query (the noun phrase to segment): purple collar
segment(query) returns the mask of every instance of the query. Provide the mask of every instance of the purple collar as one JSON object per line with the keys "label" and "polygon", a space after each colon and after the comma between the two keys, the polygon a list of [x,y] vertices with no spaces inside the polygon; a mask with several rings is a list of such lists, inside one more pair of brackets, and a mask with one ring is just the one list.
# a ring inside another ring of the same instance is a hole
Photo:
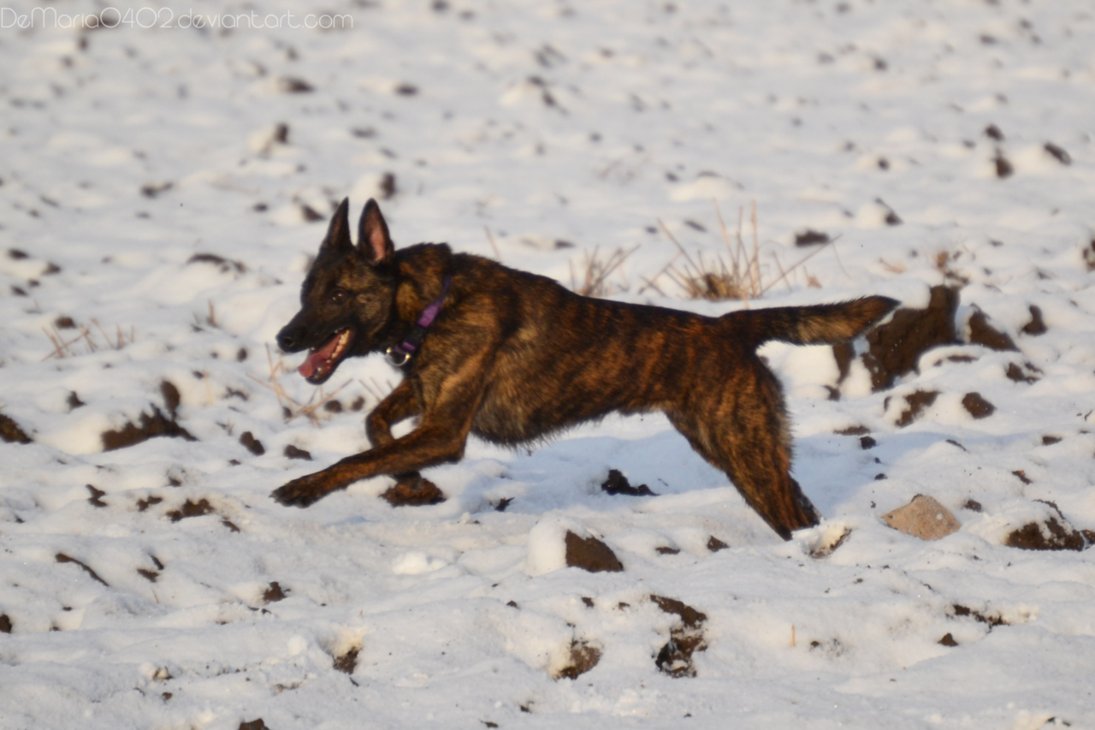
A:
{"label": "purple collar", "polygon": [[385,352],[390,363],[397,367],[404,367],[409,364],[421,346],[429,328],[433,323],[441,311],[444,301],[451,284],[451,277],[446,276],[443,282],[441,294],[424,308],[410,333],[398,344],[388,347]]}

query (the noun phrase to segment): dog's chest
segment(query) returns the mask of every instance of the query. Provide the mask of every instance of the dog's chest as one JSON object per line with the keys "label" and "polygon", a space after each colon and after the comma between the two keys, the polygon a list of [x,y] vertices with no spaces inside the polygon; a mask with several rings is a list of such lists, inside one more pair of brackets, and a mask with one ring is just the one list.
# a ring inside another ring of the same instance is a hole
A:
{"label": "dog's chest", "polygon": [[530,411],[528,401],[518,393],[510,392],[505,388],[488,388],[486,393],[473,421],[472,430],[479,437],[498,444],[513,445],[524,442],[542,435],[543,429],[535,424]]}

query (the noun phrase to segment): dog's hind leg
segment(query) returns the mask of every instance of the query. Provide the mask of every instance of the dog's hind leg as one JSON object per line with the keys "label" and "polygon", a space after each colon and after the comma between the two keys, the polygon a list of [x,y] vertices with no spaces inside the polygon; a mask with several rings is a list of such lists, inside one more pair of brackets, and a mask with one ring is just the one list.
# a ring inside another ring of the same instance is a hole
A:
{"label": "dog's hind leg", "polygon": [[789,432],[780,387],[774,375],[758,361],[751,363],[739,363],[720,394],[693,397],[686,412],[675,409],[667,413],[672,423],[688,440],[695,450],[728,475],[745,500],[773,530],[786,540],[790,539],[792,531],[818,524],[819,515],[796,481],[790,476],[791,452]]}

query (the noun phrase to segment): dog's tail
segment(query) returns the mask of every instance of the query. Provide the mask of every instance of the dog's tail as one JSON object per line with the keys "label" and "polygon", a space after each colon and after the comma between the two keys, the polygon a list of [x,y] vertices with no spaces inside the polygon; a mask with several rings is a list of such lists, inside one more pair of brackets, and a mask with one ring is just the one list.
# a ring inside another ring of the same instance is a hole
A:
{"label": "dog's tail", "polygon": [[896,300],[882,296],[870,296],[840,303],[795,307],[781,307],[740,311],[725,315],[722,319],[733,325],[738,336],[758,346],[767,341],[776,340],[798,345],[835,344],[849,340],[859,335],[882,319],[900,303]]}

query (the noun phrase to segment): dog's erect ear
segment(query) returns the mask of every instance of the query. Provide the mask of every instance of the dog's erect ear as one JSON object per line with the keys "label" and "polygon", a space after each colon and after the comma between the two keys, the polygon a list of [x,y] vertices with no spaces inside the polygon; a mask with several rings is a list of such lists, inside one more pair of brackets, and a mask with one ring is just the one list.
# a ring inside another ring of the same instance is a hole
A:
{"label": "dog's erect ear", "polygon": [[387,225],[375,200],[369,199],[359,221],[358,250],[370,263],[377,264],[384,262],[392,255],[394,248]]}
{"label": "dog's erect ear", "polygon": [[328,250],[334,252],[346,250],[352,250],[353,246],[350,234],[350,227],[348,214],[349,206],[349,198],[344,198],[331,219],[327,233],[320,247],[321,253]]}

